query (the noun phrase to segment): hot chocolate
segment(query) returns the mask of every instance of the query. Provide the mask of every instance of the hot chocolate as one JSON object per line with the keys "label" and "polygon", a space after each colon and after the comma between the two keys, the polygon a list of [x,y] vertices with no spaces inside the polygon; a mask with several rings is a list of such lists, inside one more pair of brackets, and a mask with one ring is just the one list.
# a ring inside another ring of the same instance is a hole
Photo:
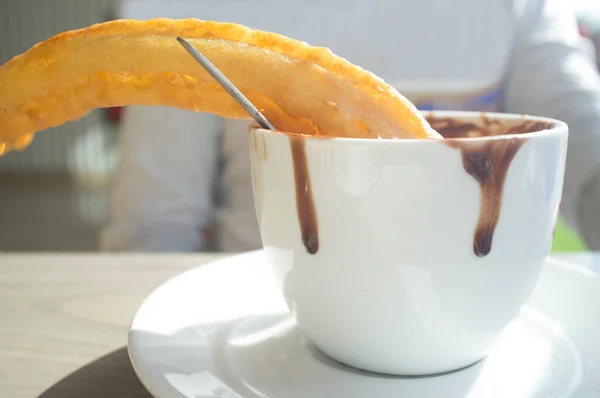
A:
{"label": "hot chocolate", "polygon": [[324,354],[341,363],[367,371],[397,375],[426,375],[460,369],[485,357],[504,328],[513,319],[532,292],[548,254],[562,191],[569,128],[560,121],[520,115],[438,111],[424,114],[445,139],[364,139],[305,136],[255,128],[249,130],[253,142],[250,147],[255,203],[265,258],[301,333]]}

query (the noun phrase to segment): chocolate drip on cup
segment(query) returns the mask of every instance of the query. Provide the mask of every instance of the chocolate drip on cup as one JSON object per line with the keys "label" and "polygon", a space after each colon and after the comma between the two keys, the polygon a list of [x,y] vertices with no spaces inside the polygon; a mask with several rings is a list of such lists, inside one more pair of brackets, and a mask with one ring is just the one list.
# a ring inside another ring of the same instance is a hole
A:
{"label": "chocolate drip on cup", "polygon": [[464,169],[480,184],[480,211],[478,221],[474,235],[473,250],[475,254],[480,257],[486,256],[491,251],[494,232],[499,219],[504,185],[509,166],[523,144],[526,140],[520,139],[507,139],[499,142],[471,143],[462,143],[459,147],[461,151]]}
{"label": "chocolate drip on cup", "polygon": [[293,163],[295,186],[297,214],[300,226],[302,241],[306,249],[309,254],[317,254],[319,246],[318,221],[314,201],[307,159],[305,138],[301,136],[290,136],[290,145]]}
{"label": "chocolate drip on cup", "polygon": [[491,253],[494,233],[500,216],[504,186],[509,167],[519,150],[527,140],[523,138],[510,138],[486,141],[452,140],[456,138],[464,138],[487,137],[501,135],[515,135],[553,128],[553,123],[536,121],[503,121],[491,120],[485,116],[481,116],[481,123],[464,122],[451,118],[438,118],[434,116],[425,117],[433,128],[445,138],[444,144],[461,150],[463,169],[478,182],[480,189],[480,211],[474,234],[473,251],[476,256],[483,257]]}

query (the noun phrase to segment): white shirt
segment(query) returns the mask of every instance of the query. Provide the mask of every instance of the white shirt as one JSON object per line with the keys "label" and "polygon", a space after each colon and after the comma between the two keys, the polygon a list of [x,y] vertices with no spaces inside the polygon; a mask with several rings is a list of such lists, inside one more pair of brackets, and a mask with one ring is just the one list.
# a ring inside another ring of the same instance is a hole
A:
{"label": "white shirt", "polygon": [[[560,9],[556,1],[530,0],[404,0],[302,0],[195,0],[166,2],[149,0],[130,0],[125,2],[121,16],[142,19],[160,16],[237,22],[255,28],[277,32],[319,46],[329,47],[335,53],[383,78],[422,109],[452,109],[502,111],[553,117],[568,122],[570,129],[569,151],[561,212],[567,222],[586,237],[591,246],[600,247],[600,78],[578,33],[574,18]],[[121,162],[114,187],[110,222],[103,235],[102,247],[107,250],[192,251],[204,249],[206,242],[201,229],[214,225],[219,250],[240,251],[261,247],[252,194],[246,121],[225,120],[215,116],[159,107],[130,107],[125,110],[122,131]]]}

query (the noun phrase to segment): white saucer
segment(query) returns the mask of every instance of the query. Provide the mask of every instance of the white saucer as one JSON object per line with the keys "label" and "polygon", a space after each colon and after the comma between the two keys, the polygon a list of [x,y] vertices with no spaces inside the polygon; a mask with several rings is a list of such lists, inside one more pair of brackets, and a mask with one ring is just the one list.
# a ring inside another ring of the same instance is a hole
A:
{"label": "white saucer", "polygon": [[175,277],[154,291],[141,306],[131,326],[128,348],[134,368],[146,388],[157,398],[246,397],[276,398],[443,397],[587,397],[600,397],[600,276],[586,268],[554,260],[548,262],[534,294],[518,319],[514,321],[486,359],[464,370],[433,377],[413,378],[391,377],[371,374],[348,368],[325,357],[299,334],[260,250],[235,256],[204,265]]}

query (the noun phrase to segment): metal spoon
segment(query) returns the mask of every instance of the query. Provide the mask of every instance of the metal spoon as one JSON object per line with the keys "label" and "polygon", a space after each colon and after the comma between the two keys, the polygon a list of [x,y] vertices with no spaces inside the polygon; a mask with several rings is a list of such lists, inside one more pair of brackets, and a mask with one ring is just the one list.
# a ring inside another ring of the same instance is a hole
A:
{"label": "metal spoon", "polygon": [[255,106],[228,80],[209,60],[187,41],[181,37],[177,37],[177,41],[192,55],[196,61],[202,65],[205,69],[247,112],[263,129],[275,130],[275,128]]}

